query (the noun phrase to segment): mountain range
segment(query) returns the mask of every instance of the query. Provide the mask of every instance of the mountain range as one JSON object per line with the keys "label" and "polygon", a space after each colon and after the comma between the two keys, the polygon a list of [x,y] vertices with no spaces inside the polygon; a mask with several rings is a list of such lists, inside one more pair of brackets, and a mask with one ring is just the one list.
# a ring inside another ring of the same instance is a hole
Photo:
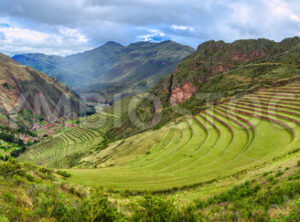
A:
{"label": "mountain range", "polygon": [[182,45],[172,41],[165,41],[160,43],[138,42],[125,46],[115,42],[110,41],[95,49],[64,57],[56,56],[50,56],[42,54],[26,54],[16,55],[12,58],[23,65],[28,65],[49,75],[68,85],[73,89],[80,92],[100,92],[107,99],[111,99],[111,95],[120,96],[133,95],[155,85],[164,75],[172,72],[176,65],[186,57],[193,53],[194,49],[190,47]]}

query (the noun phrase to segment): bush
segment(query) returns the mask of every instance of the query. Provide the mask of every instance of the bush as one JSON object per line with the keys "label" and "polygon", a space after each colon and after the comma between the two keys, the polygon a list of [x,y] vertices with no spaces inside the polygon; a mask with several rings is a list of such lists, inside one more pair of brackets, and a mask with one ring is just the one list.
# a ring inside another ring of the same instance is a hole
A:
{"label": "bush", "polygon": [[267,171],[269,172],[265,172],[261,175],[264,177],[270,174],[271,173],[273,172],[271,171]]}
{"label": "bush", "polygon": [[10,178],[14,176],[14,175],[18,175],[23,176],[25,173],[24,169],[21,168],[21,164],[17,163],[17,161],[15,160],[10,159],[8,162],[1,162],[0,165],[0,175],[1,175],[6,178],[10,177]]}
{"label": "bush", "polygon": [[34,181],[35,179],[31,174],[27,173],[25,175],[26,179],[30,181]]}
{"label": "bush", "polygon": [[47,174],[52,174],[53,170],[45,167],[42,167],[38,170],[40,170],[40,172]]}
{"label": "bush", "polygon": [[190,205],[182,209],[177,208],[172,200],[168,200],[161,198],[153,196],[147,195],[141,200],[136,204],[132,206],[132,221],[141,221],[154,222],[159,221],[164,222],[191,221],[191,222],[200,220],[199,215],[196,214],[196,208],[194,205]]}
{"label": "bush", "polygon": [[133,206],[133,213],[132,217],[133,221],[146,221],[150,222],[159,221],[175,221],[176,217],[176,213],[175,209],[174,204],[172,201],[160,199],[161,198],[150,196],[145,196],[142,200],[138,202],[138,205]]}
{"label": "bush", "polygon": [[58,170],[57,173],[58,174],[66,178],[72,177],[71,176],[71,174],[66,171],[64,171]]}
{"label": "bush", "polygon": [[103,194],[103,193],[99,190],[92,194],[90,198],[83,202],[80,208],[79,213],[80,211],[79,216],[78,218],[73,218],[79,221],[88,221],[107,222],[120,221],[123,215],[118,211],[117,207],[113,203],[108,200],[108,196]]}
{"label": "bush", "polygon": [[282,175],[283,175],[283,173],[280,169],[276,174],[275,176],[278,177]]}
{"label": "bush", "polygon": [[7,219],[8,218],[3,215],[0,215],[0,222],[9,222],[9,220]]}

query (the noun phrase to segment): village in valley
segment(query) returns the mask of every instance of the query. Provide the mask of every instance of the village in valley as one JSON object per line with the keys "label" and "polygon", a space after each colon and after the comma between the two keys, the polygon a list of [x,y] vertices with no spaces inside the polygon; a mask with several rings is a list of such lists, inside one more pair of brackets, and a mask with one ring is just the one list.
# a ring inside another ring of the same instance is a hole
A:
{"label": "village in valley", "polygon": [[51,136],[61,132],[66,129],[70,128],[74,128],[79,122],[79,120],[69,120],[67,121],[57,121],[53,123],[44,122],[34,123],[30,131],[24,130],[7,131],[6,129],[1,129],[0,134],[0,159],[6,159],[12,156],[17,155],[21,152],[25,151],[27,147],[38,142],[45,137]]}

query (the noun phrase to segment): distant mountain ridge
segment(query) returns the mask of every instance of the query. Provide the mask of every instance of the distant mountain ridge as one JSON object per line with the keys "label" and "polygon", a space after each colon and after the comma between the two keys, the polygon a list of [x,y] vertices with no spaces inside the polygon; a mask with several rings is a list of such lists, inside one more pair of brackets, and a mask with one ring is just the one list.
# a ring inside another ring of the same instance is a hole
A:
{"label": "distant mountain ridge", "polygon": [[56,56],[51,56],[40,54],[26,54],[16,55],[12,58],[23,65],[28,65],[45,73],[61,81],[76,90],[87,92],[97,92],[101,91],[104,95],[115,94],[134,94],[150,87],[157,83],[162,76],[171,72],[179,62],[194,52],[194,49],[188,46],[184,46],[172,41],[165,41],[160,43],[138,42],[125,46],[115,42],[109,41],[100,47],[80,53],[64,57]]}

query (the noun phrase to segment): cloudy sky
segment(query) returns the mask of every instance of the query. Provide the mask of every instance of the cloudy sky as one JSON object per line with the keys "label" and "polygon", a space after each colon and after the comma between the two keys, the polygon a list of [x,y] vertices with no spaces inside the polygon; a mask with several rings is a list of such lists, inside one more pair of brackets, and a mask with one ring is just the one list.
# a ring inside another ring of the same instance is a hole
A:
{"label": "cloudy sky", "polygon": [[243,38],[268,38],[278,41],[286,37],[300,36],[300,0],[294,0],[0,0],[0,51],[7,54],[30,52],[40,52],[48,54],[66,55],[96,47],[108,41],[116,41],[125,45],[138,41],[154,41],[172,40],[195,47],[204,41],[214,39],[229,42]]}

